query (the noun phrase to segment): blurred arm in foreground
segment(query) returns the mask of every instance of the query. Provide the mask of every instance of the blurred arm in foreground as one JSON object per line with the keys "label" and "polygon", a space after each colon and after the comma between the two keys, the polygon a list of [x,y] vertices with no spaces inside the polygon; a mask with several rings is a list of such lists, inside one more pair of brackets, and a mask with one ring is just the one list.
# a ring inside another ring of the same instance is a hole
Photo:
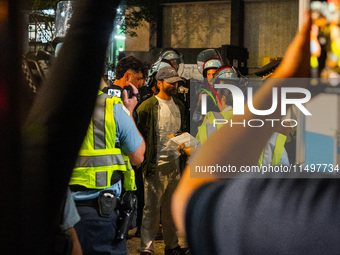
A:
{"label": "blurred arm in foreground", "polygon": [[[225,165],[229,165],[236,166],[237,170],[241,166],[256,165],[262,149],[274,131],[270,125],[265,125],[258,129],[247,127],[243,128],[235,127],[231,127],[226,125],[212,135],[208,139],[201,149],[197,151],[193,157],[190,165],[194,166]],[[269,109],[271,106],[272,88],[286,86],[283,80],[274,78],[288,78],[309,77],[309,57],[310,15],[306,13],[304,22],[301,30],[296,36],[294,40],[289,47],[281,64],[273,75],[264,85],[253,97],[253,104],[256,109]],[[203,185],[218,180],[214,178],[205,179],[203,178],[190,178],[190,169],[188,165],[173,196],[172,207],[173,216],[178,229],[182,234],[185,233],[185,218],[188,201],[196,190]],[[251,113],[246,104],[245,109],[245,115],[239,116],[235,116],[232,118],[235,122],[252,119],[264,119],[269,116],[258,116]],[[276,119],[280,119],[280,109],[277,109],[269,118]],[[280,106],[280,99],[278,104]]]}
{"label": "blurred arm in foreground", "polygon": [[90,0],[78,1],[72,18],[71,25],[57,59],[52,68],[49,78],[38,94],[23,130],[23,138],[24,142],[23,153],[22,189],[25,197],[22,207],[22,226],[21,233],[23,237],[22,246],[23,251],[39,254],[50,254],[57,228],[61,208],[62,198],[68,184],[74,164],[88,127],[93,110],[100,81],[103,70],[107,45],[110,36],[118,2],[109,0],[98,1]]}

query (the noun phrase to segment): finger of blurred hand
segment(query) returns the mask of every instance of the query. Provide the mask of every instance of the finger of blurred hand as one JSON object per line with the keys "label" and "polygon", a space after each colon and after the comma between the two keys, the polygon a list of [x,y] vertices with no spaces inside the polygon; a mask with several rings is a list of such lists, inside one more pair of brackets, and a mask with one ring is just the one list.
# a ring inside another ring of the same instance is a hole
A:
{"label": "finger of blurred hand", "polygon": [[122,93],[123,93],[123,97],[122,100],[124,104],[126,102],[128,98],[127,91],[124,89]]}
{"label": "finger of blurred hand", "polygon": [[130,83],[129,85],[132,87],[134,95],[135,94],[139,93],[138,92],[138,89],[132,84]]}
{"label": "finger of blurred hand", "polygon": [[127,109],[131,112],[133,112],[133,111],[136,106],[138,102],[137,103],[137,98],[135,96],[131,98],[127,98],[127,92],[124,93],[126,93],[126,97],[123,101],[124,104]]}

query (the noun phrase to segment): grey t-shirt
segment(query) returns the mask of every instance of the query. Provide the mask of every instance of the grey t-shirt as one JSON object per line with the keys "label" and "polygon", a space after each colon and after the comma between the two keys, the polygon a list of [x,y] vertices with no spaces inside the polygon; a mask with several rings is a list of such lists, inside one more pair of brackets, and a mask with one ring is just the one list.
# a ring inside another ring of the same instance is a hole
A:
{"label": "grey t-shirt", "polygon": [[181,128],[181,114],[179,108],[175,103],[173,99],[169,100],[163,100],[156,96],[156,97],[159,102],[158,116],[157,131],[157,161],[158,165],[160,165],[174,160],[178,158],[180,154],[177,150],[177,146],[173,145],[170,140],[168,136],[177,133]]}

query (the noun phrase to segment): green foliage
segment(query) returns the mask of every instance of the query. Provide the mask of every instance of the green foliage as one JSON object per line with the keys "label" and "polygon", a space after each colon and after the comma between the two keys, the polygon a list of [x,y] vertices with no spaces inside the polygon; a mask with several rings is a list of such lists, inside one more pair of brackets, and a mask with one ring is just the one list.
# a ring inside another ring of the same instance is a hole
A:
{"label": "green foliage", "polygon": [[145,21],[150,23],[157,21],[157,15],[160,9],[160,1],[152,0],[147,1],[143,0],[126,0],[122,2],[122,3],[127,10],[124,21],[121,26],[123,31],[133,37],[138,36],[134,30],[142,26],[142,22]]}
{"label": "green foliage", "polygon": [[[157,14],[160,8],[161,1],[153,0],[122,0],[121,5],[127,10],[125,18],[118,20],[121,25],[122,32],[128,34],[132,37],[137,36],[136,29],[142,26],[143,21],[150,22],[148,23],[157,21]],[[35,10],[56,9],[57,3],[62,0],[26,0],[24,4],[26,9]]]}
{"label": "green foliage", "polygon": [[61,0],[34,0],[34,3],[33,8],[36,9],[40,10],[47,9],[55,9],[57,5],[57,3]]}
{"label": "green foliage", "polygon": [[24,5],[25,9],[34,10],[54,9],[56,9],[57,3],[62,0],[26,0],[22,2],[24,2]]}

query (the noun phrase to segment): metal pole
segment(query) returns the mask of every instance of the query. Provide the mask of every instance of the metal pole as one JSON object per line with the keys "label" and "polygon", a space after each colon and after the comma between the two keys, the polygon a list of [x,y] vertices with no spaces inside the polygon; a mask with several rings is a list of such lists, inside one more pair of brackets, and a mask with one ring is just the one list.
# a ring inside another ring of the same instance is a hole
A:
{"label": "metal pole", "polygon": [[231,11],[230,40],[230,45],[236,46],[243,47],[244,41],[244,4],[243,0],[231,0]]}

